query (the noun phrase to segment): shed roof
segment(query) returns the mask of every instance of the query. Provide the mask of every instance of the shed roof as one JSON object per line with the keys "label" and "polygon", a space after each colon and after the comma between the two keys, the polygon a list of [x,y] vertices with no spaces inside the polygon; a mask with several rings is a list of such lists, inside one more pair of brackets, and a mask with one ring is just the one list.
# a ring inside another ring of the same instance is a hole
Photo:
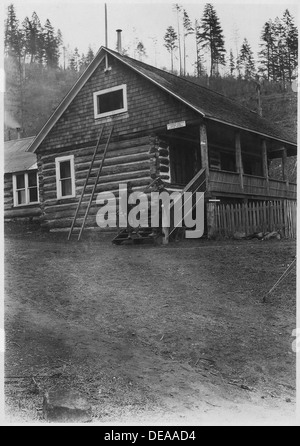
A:
{"label": "shed roof", "polygon": [[51,116],[32,143],[29,148],[31,152],[35,151],[61,116],[102,61],[107,54],[111,55],[127,66],[153,83],[195,111],[204,118],[215,121],[264,136],[291,145],[296,146],[296,142],[287,131],[263,118],[256,113],[248,109],[237,102],[221,94],[200,85],[192,81],[185,79],[132,58],[120,54],[102,46],[93,60]]}
{"label": "shed roof", "polygon": [[36,168],[36,155],[33,153],[27,151],[30,145],[36,137],[29,137],[25,138],[7,141],[4,144],[4,173],[11,173],[29,170]]}

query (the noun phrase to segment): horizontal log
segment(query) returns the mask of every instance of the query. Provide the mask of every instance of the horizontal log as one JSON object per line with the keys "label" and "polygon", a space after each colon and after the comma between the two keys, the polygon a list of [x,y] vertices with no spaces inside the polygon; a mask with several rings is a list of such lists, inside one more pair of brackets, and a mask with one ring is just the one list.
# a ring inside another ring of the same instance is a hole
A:
{"label": "horizontal log", "polygon": [[169,170],[169,166],[161,165],[160,167],[160,171],[163,172],[168,172]]}
{"label": "horizontal log", "polygon": [[11,203],[13,203],[13,198],[11,194],[10,196],[6,197],[4,197],[4,201],[3,199],[4,204]]}
{"label": "horizontal log", "polygon": [[168,162],[160,162],[161,167],[162,166],[166,166],[169,170],[170,166],[170,163]]}
{"label": "horizontal log", "polygon": [[[107,166],[111,165],[144,160],[148,159],[148,146],[144,146],[144,150],[136,153],[136,147],[129,151],[127,149],[126,153],[122,150],[107,155],[105,161],[105,165]],[[91,163],[93,153],[85,153],[81,156],[78,156],[75,152],[75,164],[77,169],[79,165],[86,164],[88,170]],[[55,163],[55,158],[53,158],[51,162],[44,162],[43,165],[42,172],[44,176],[48,176],[50,171],[55,171],[56,168]],[[102,158],[101,154],[98,154],[95,161],[94,166],[96,167],[100,165]]]}
{"label": "horizontal log", "polygon": [[[149,171],[147,168],[146,170],[134,171],[124,172],[112,175],[100,177],[98,181],[98,186],[118,182],[118,183],[132,181],[143,177],[147,177]],[[55,184],[52,176],[52,181],[50,184],[50,177],[49,180],[49,184],[44,184],[43,190],[45,193],[52,190],[56,192],[56,181]],[[76,188],[82,188],[85,182],[85,177],[76,179]],[[87,187],[87,191],[93,188],[94,184],[92,180],[95,177],[91,177],[91,182]]]}
{"label": "horizontal log", "polygon": [[[143,170],[149,170],[149,160],[137,162],[111,166],[108,167],[104,166],[102,170],[100,178],[113,175],[116,174],[129,172],[133,172]],[[76,173],[76,178],[80,179],[81,178],[86,178],[88,171],[79,171],[77,172]],[[91,177],[96,177],[98,172],[98,169],[93,169],[92,168]]]}
{"label": "horizontal log", "polygon": [[[67,210],[71,209],[74,214],[79,201],[79,193],[77,198],[65,200],[46,200],[43,204],[43,210],[47,213],[58,212]],[[81,208],[85,209],[89,201],[91,193],[85,195],[81,204]],[[109,191],[109,192],[113,194],[115,199],[116,204],[118,207],[119,199],[119,188]],[[142,186],[138,187],[133,187],[133,191],[138,191],[143,192],[146,186]],[[98,206],[96,203],[97,194],[96,193],[91,206]],[[151,191],[147,190],[145,193],[149,201],[151,196]]]}
{"label": "horizontal log", "polygon": [[169,153],[168,149],[159,149],[158,154],[159,152],[159,156],[166,157],[170,156],[169,155]]}
{"label": "horizontal log", "polygon": [[[146,171],[149,170],[149,161],[144,161],[131,163],[113,166],[106,167],[104,166],[102,170],[99,182],[104,182],[104,178],[108,177],[112,177],[113,175],[144,170]],[[51,184],[56,187],[56,171],[54,170],[52,171],[48,171],[48,177],[44,178],[43,185],[45,186]],[[76,170],[75,174],[76,178],[76,183],[82,179],[86,179],[89,170]],[[89,178],[92,184],[97,176],[98,172],[98,168],[93,168]]]}
{"label": "horizontal log", "polygon": [[170,162],[169,158],[161,158],[160,156],[159,160],[160,164],[169,165],[170,163]]}
{"label": "horizontal log", "polygon": [[11,218],[24,217],[39,216],[41,213],[41,209],[38,207],[30,207],[26,208],[14,208],[10,210],[5,210],[4,213],[4,218]]}
{"label": "horizontal log", "polygon": [[12,199],[13,195],[13,191],[11,190],[4,192],[4,199]]}
{"label": "horizontal log", "polygon": [[[141,152],[145,151],[149,149],[149,138],[147,135],[146,137],[138,138],[122,141],[115,142],[111,142],[108,148],[108,156],[113,152],[122,154],[123,150],[129,149],[132,153]],[[86,156],[84,155],[92,156],[94,152],[96,144],[92,144],[88,147],[82,148],[75,148],[67,150],[57,149],[52,149],[45,154],[41,154],[41,158],[44,163],[51,162],[55,157],[64,156],[68,156],[74,154],[79,157],[80,156]],[[99,146],[98,152],[99,154],[104,153],[105,143]]]}
{"label": "horizontal log", "polygon": [[[129,155],[125,155],[113,158],[105,159],[104,166],[116,166],[124,164],[132,163],[149,160],[149,154],[145,152],[146,153],[141,153]],[[88,170],[91,164],[91,158],[87,157],[75,158],[75,164],[76,170]],[[98,159],[93,163],[93,168],[99,167],[102,159]]]}
{"label": "horizontal log", "polygon": [[45,163],[42,164],[42,173],[43,175],[47,175],[48,170],[55,170],[56,166],[55,163],[55,159],[53,162],[49,162]]}
{"label": "horizontal log", "polygon": [[[64,199],[58,200],[57,197],[56,189],[44,190],[43,199],[43,203],[58,202],[69,202],[76,201],[80,195],[83,184],[82,183],[81,187],[77,188],[77,198]],[[140,178],[135,178],[124,181],[126,184],[129,180],[133,187],[141,188],[141,187],[149,185],[153,181],[149,176],[145,176]],[[106,183],[102,185],[98,185],[97,189],[97,193],[107,191],[111,191],[118,190],[119,186],[119,182],[113,182],[111,183]]]}

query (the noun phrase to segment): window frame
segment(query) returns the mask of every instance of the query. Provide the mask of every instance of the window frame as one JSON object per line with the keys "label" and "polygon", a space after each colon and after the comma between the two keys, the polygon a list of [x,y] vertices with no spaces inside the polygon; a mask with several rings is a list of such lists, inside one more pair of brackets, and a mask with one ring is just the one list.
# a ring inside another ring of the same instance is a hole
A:
{"label": "window frame", "polygon": [[[56,174],[56,185],[57,199],[61,200],[76,197],[75,180],[74,155],[67,155],[69,156],[64,156],[55,158]],[[60,172],[60,162],[70,161],[71,183],[72,191],[71,195],[62,195],[61,183]]]}
{"label": "window frame", "polygon": [[[93,93],[94,113],[94,117],[95,119],[102,118],[119,114],[124,113],[128,111],[127,94],[127,86],[126,84],[122,84],[117,86],[98,91]],[[123,108],[107,112],[102,113],[98,113],[98,100],[99,96],[112,92],[117,91],[122,89],[123,95]]]}
{"label": "window frame", "polygon": [[[27,206],[38,204],[40,203],[39,198],[39,183],[38,174],[37,170],[31,170],[33,171],[23,172],[18,172],[14,173],[12,177],[13,183],[13,203],[14,207],[18,207]],[[29,186],[29,183],[28,176],[31,172],[36,174],[37,185],[35,186]],[[30,201],[30,196],[29,191],[34,187],[38,188],[37,189],[37,201]],[[26,201],[27,202],[18,204],[18,191],[21,191],[19,190],[24,190],[25,192],[25,197]],[[18,176],[23,174],[24,178],[24,188],[18,189],[17,186],[17,176]]]}

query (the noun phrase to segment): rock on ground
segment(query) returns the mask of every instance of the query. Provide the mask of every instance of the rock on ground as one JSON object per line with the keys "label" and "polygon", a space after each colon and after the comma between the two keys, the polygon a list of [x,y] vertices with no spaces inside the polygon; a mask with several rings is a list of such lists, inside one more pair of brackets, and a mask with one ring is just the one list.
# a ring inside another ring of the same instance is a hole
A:
{"label": "rock on ground", "polygon": [[91,421],[91,407],[83,397],[78,392],[72,391],[61,390],[48,391],[44,396],[43,405],[43,411],[44,417],[48,422],[67,423],[77,422],[82,423]]}

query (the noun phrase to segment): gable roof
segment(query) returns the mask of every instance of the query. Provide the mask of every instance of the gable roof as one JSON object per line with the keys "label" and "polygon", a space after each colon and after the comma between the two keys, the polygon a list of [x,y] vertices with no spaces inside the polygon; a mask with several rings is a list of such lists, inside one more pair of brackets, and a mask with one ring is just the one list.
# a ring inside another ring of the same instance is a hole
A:
{"label": "gable roof", "polygon": [[36,137],[29,137],[27,138],[17,139],[4,142],[4,173],[11,173],[29,170],[37,168],[36,163],[36,155],[27,151],[30,145]]}
{"label": "gable roof", "polygon": [[179,100],[205,118],[238,128],[244,130],[252,132],[292,145],[296,145],[296,143],[285,130],[281,129],[262,117],[233,100],[221,94],[200,85],[194,82],[180,77],[127,56],[123,56],[116,52],[107,48],[101,47],[94,59],[81,76],[70,91],[59,105],[53,114],[44,126],[31,145],[28,151],[35,151],[63,113],[73,100],[95,70],[103,60],[107,54],[111,55],[124,64],[153,83],[158,87]]}

